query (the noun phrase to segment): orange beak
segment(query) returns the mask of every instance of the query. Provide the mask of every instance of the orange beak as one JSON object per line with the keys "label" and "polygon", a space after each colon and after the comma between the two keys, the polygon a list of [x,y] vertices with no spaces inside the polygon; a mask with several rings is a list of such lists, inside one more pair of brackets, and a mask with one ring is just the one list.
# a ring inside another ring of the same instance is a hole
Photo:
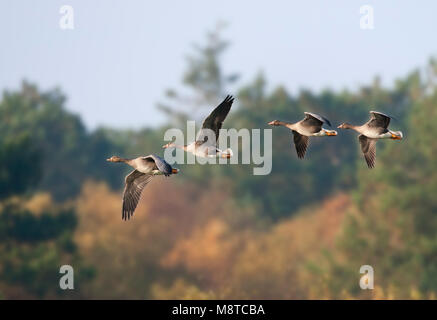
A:
{"label": "orange beak", "polygon": [[394,140],[402,140],[402,137],[394,134],[392,134],[391,138]]}
{"label": "orange beak", "polygon": [[172,174],[177,174],[179,171],[180,170],[176,168],[172,168]]}
{"label": "orange beak", "polygon": [[327,132],[327,136],[337,136],[337,132],[335,131],[331,132]]}

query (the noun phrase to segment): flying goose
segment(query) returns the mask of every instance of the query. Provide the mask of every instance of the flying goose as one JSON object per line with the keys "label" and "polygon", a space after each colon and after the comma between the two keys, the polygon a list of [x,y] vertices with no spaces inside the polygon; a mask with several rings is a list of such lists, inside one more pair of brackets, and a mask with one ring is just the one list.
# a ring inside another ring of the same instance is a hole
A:
{"label": "flying goose", "polygon": [[130,219],[136,208],[142,192],[144,188],[151,180],[155,175],[161,175],[170,176],[171,174],[175,174],[179,172],[179,170],[171,167],[163,158],[153,154],[152,155],[144,156],[133,159],[126,159],[114,156],[106,160],[110,162],[124,162],[135,169],[125,177],[125,187],[123,193],[122,216],[122,220]]}
{"label": "flying goose", "polygon": [[225,119],[231,108],[234,99],[232,96],[228,95],[210,114],[204,121],[195,141],[187,145],[177,145],[172,142],[163,146],[163,148],[179,148],[192,153],[200,157],[215,157],[230,158],[232,155],[232,149],[227,149],[223,151],[217,148],[217,143],[219,136],[219,132]]}
{"label": "flying goose", "polygon": [[282,126],[286,127],[291,130],[292,130],[294,143],[296,148],[297,154],[300,159],[304,158],[309,142],[309,137],[330,136],[336,136],[337,132],[334,130],[329,130],[322,128],[323,123],[327,123],[330,127],[331,125],[330,121],[324,117],[313,113],[304,112],[306,118],[296,123],[292,123],[276,120],[271,121],[267,124],[274,126]]}
{"label": "flying goose", "polygon": [[370,111],[371,117],[369,121],[364,124],[360,126],[351,125],[347,123],[342,124],[337,128],[344,129],[351,129],[356,131],[361,134],[358,137],[363,154],[367,164],[369,168],[373,168],[375,166],[376,152],[376,143],[378,139],[388,139],[399,140],[403,139],[403,135],[401,131],[392,131],[388,129],[390,123],[391,117],[383,113],[375,111]]}

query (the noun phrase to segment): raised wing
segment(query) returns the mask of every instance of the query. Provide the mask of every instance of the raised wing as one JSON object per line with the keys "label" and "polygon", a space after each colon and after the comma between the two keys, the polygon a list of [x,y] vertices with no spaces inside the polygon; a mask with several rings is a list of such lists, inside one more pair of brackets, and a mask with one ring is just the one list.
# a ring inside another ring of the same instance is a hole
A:
{"label": "raised wing", "polygon": [[299,134],[297,131],[293,130],[293,138],[298,157],[298,158],[303,159],[305,155],[308,145],[309,141],[309,137]]}
{"label": "raised wing", "polygon": [[330,121],[326,118],[317,114],[312,113],[308,112],[304,112],[305,116],[306,115],[303,121],[305,124],[307,123],[311,125],[313,125],[322,126],[324,122],[330,126],[332,126],[331,125]]}
{"label": "raised wing", "polygon": [[375,111],[370,111],[371,117],[371,118],[368,123],[369,126],[374,127],[380,127],[386,129],[387,129],[390,123],[390,121],[392,117],[383,113]]}
{"label": "raised wing", "polygon": [[375,164],[376,156],[376,139],[371,139],[363,135],[359,135],[358,138],[360,143],[361,149],[364,155],[367,164],[369,168],[374,168]]}
{"label": "raised wing", "polygon": [[199,133],[197,137],[196,141],[201,141],[206,142],[208,136],[205,132],[205,128],[213,131],[215,135],[215,144],[219,137],[219,130],[221,129],[223,122],[228,114],[230,110],[233,103],[234,99],[231,95],[228,95],[210,114],[204,121],[202,125],[202,128]]}
{"label": "raised wing", "polygon": [[125,181],[125,188],[123,193],[122,216],[122,220],[130,219],[134,212],[136,208],[144,188],[150,181],[153,177],[152,175],[148,175],[140,172],[134,169],[131,173],[126,176]]}
{"label": "raised wing", "polygon": [[158,170],[165,174],[166,175],[168,175],[172,173],[172,169],[171,165],[167,163],[164,159],[157,155],[153,154],[152,154],[142,158],[145,160],[149,160],[154,162]]}

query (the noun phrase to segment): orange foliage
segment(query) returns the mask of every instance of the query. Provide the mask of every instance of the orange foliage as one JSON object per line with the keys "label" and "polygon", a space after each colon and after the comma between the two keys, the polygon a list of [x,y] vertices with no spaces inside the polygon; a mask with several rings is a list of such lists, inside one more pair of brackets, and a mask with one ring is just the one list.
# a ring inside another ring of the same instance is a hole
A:
{"label": "orange foliage", "polygon": [[[104,184],[89,182],[85,184],[76,205],[80,223],[75,236],[81,253],[87,261],[97,268],[97,278],[89,285],[83,284],[82,290],[90,297],[107,298],[205,299],[301,299],[358,298],[343,288],[334,294],[327,282],[335,275],[330,270],[324,253],[329,252],[339,258],[336,239],[342,233],[346,215],[360,217],[348,194],[339,194],[314,207],[305,208],[290,218],[260,227],[259,219],[250,212],[235,207],[225,185],[220,184],[201,190],[193,184],[187,183],[183,185],[172,179],[157,178],[146,188],[133,218],[126,222],[121,220],[121,192],[113,192]],[[398,295],[393,288],[376,285],[372,292],[360,292],[360,298],[394,298]],[[36,211],[49,203],[49,198],[40,195],[28,201],[28,205]],[[410,298],[419,298],[418,290],[411,288]],[[352,281],[360,281],[358,272]]]}
{"label": "orange foliage", "polygon": [[186,183],[182,185],[172,179],[157,178],[147,186],[133,218],[126,222],[121,220],[121,192],[113,192],[104,184],[89,182],[85,184],[76,205],[80,223],[75,237],[83,256],[97,268],[97,279],[86,288],[88,295],[103,298],[160,298],[188,299],[233,298],[282,299],[329,298],[329,292],[325,292],[323,276],[314,275],[309,266],[320,260],[323,250],[335,248],[335,241],[340,232],[346,211],[354,211],[349,196],[340,194],[325,201],[320,207],[307,208],[291,218],[259,228],[259,219],[242,210],[237,210],[233,204],[225,184],[215,185],[201,191],[196,185]]}
{"label": "orange foliage", "polygon": [[229,265],[233,249],[235,249],[235,244],[234,237],[230,234],[228,226],[223,221],[213,218],[207,224],[198,226],[188,238],[182,240],[175,244],[172,250],[166,255],[162,261],[163,267],[171,267],[179,264],[184,266],[188,270],[200,275],[201,280],[208,276],[211,281],[218,282],[222,277],[224,272]]}
{"label": "orange foliage", "polygon": [[41,215],[43,212],[48,211],[53,207],[53,202],[51,194],[47,193],[38,193],[34,195],[22,205],[24,208],[29,211],[36,215]]}
{"label": "orange foliage", "polygon": [[[186,183],[183,186],[171,180],[158,177],[148,185],[144,192],[134,216],[128,221],[121,221],[121,192],[111,192],[105,184],[89,182],[84,185],[82,192],[77,201],[77,210],[79,218],[79,225],[76,235],[76,240],[83,255],[97,267],[97,281],[92,286],[90,294],[105,292],[105,297],[109,298],[121,296],[143,298],[147,297],[147,289],[151,282],[167,278],[167,271],[159,265],[163,257],[186,236],[190,235],[213,216],[223,214],[227,197],[218,190],[213,198],[208,190],[201,192],[195,187]],[[108,286],[114,289],[111,291],[105,290]]]}
{"label": "orange foliage", "polygon": [[[350,198],[343,194],[335,197],[323,203],[321,207],[311,211],[307,210],[299,215],[283,221],[263,232],[252,229],[244,232],[239,232],[230,228],[226,221],[213,218],[205,225],[199,225],[190,236],[176,244],[169,253],[162,261],[163,266],[168,267],[182,266],[191,274],[195,274],[205,290],[212,290],[217,298],[233,298],[282,299],[305,298],[310,295],[309,285],[304,281],[308,279],[307,263],[320,256],[321,249],[334,246],[335,240],[340,231],[345,213],[350,204]],[[167,289],[173,294],[178,285],[174,284]],[[158,296],[165,296],[161,287]]]}

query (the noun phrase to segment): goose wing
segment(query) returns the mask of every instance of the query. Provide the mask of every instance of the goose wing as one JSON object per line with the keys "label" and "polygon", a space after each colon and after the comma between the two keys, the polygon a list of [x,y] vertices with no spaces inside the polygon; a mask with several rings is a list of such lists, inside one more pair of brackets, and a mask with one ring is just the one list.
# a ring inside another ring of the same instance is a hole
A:
{"label": "goose wing", "polygon": [[375,111],[370,111],[371,117],[371,118],[368,122],[368,126],[373,127],[377,127],[385,129],[387,129],[390,123],[390,121],[392,117],[383,113]]}
{"label": "goose wing", "polygon": [[309,141],[309,137],[299,134],[297,131],[293,130],[293,138],[298,157],[298,158],[303,159],[305,155],[308,145]]}
{"label": "goose wing", "polygon": [[320,127],[325,123],[331,126],[331,125],[330,121],[326,118],[317,114],[308,112],[304,112],[305,116],[305,117],[302,122],[302,124],[310,126],[320,126]]}
{"label": "goose wing", "polygon": [[172,173],[172,169],[171,165],[167,163],[164,159],[157,155],[153,154],[143,157],[143,160],[150,161],[154,162],[156,166],[157,169],[166,175],[168,175]]}
{"label": "goose wing", "polygon": [[228,114],[230,110],[233,103],[234,99],[231,95],[227,95],[225,99],[216,107],[204,121],[202,125],[202,128],[199,133],[197,137],[196,142],[205,143],[208,139],[208,130],[212,130],[215,134],[215,138],[214,145],[219,137],[219,130],[221,129],[223,122]]}
{"label": "goose wing", "polygon": [[125,177],[125,186],[123,194],[122,215],[122,220],[130,219],[134,212],[136,208],[144,188],[150,181],[154,177],[151,175],[142,173],[137,170],[133,170],[132,172]]}
{"label": "goose wing", "polygon": [[376,156],[376,139],[372,139],[365,136],[361,134],[358,137],[360,143],[361,149],[364,155],[367,164],[369,168],[374,168],[375,164]]}

